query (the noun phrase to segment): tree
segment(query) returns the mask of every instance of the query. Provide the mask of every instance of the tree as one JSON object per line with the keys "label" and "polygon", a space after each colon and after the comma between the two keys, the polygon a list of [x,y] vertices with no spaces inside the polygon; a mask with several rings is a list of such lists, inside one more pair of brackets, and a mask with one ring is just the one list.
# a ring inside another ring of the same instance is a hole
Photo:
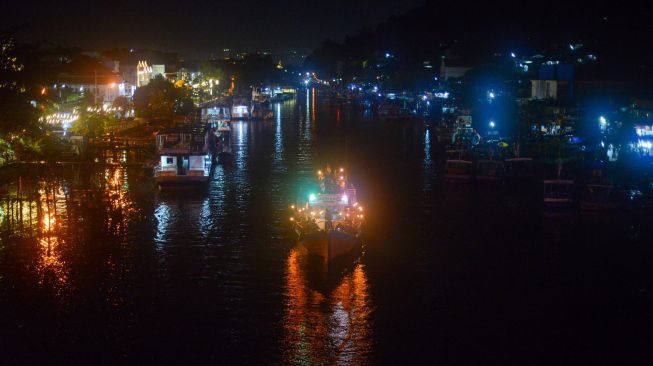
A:
{"label": "tree", "polygon": [[194,107],[188,88],[184,87],[177,87],[173,84],[159,75],[148,84],[137,89],[134,95],[134,106],[136,115],[156,124],[171,125],[174,119],[175,114],[179,115],[183,115],[191,112]]}
{"label": "tree", "polygon": [[0,134],[29,132],[37,129],[38,112],[30,103],[30,97],[28,91],[28,87],[25,82],[25,67],[18,58],[13,35],[15,30],[0,31]]}
{"label": "tree", "polygon": [[116,122],[116,118],[112,115],[101,112],[97,113],[94,112],[90,113],[82,113],[80,116],[70,128],[70,131],[74,134],[82,135],[90,137],[97,137],[101,136],[106,132],[107,128],[113,126]]}
{"label": "tree", "polygon": [[532,125],[537,124],[544,125],[549,121],[551,117],[548,113],[544,101],[540,100],[529,100],[519,106],[518,119],[517,137],[522,138],[531,138]]}
{"label": "tree", "polygon": [[118,109],[120,116],[120,118],[124,118],[127,112],[132,106],[132,104],[127,97],[123,96],[119,96],[114,99],[112,106],[117,109]]}

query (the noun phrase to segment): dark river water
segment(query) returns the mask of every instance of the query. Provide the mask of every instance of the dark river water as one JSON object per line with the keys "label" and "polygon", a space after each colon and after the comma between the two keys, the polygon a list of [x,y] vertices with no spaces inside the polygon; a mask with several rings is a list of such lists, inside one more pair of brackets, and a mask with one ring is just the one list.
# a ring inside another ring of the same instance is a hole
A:
{"label": "dark river water", "polygon": [[[326,106],[312,92],[299,94],[298,99],[275,105],[276,119],[264,122],[238,122],[233,125],[234,160],[230,166],[217,166],[208,190],[159,192],[131,154],[117,154],[114,164],[43,166],[25,166],[2,171],[10,191],[0,198],[0,364],[315,364],[319,365],[412,364],[625,364],[647,357],[653,341],[653,245],[650,216],[573,214],[559,219],[543,216],[536,197],[517,195],[502,187],[450,186],[441,182],[442,161],[433,131],[419,126],[383,125],[366,112]],[[310,261],[289,228],[289,206],[324,164],[346,167],[367,210],[362,254],[328,273]]]}

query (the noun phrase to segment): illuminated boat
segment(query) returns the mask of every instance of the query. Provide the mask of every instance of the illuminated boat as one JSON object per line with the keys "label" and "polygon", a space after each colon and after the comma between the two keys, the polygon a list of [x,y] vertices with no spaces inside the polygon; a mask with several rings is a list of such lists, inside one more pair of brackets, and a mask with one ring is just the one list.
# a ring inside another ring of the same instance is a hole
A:
{"label": "illuminated boat", "polygon": [[209,152],[209,130],[205,133],[188,129],[177,129],[175,130],[169,130],[156,136],[156,149],[159,159],[159,163],[154,172],[154,178],[156,183],[160,186],[169,185],[199,183],[208,183],[211,164],[211,158]]}
{"label": "illuminated boat", "polygon": [[249,104],[246,99],[240,98],[236,98],[233,102],[231,113],[231,118],[235,120],[241,120],[250,118],[250,108]]}
{"label": "illuminated boat", "polygon": [[364,216],[362,207],[357,201],[355,188],[347,183],[343,168],[332,172],[328,166],[325,172],[319,171],[318,176],[320,183],[320,193],[309,193],[308,200],[303,205],[291,206],[294,214],[291,220],[300,242],[310,253],[330,262],[351,252],[360,245],[361,224]]}

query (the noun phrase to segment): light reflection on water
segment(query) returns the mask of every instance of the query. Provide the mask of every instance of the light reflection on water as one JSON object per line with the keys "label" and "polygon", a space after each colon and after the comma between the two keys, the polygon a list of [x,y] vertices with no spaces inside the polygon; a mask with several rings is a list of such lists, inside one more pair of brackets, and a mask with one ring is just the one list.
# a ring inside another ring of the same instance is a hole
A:
{"label": "light reflection on water", "polygon": [[[459,355],[480,344],[479,332],[494,340],[507,323],[524,324],[529,332],[534,318],[529,308],[548,315],[534,326],[556,335],[570,324],[559,322],[560,313],[570,318],[566,300],[570,297],[584,315],[587,303],[609,303],[615,299],[641,298],[649,294],[651,251],[645,235],[650,216],[634,227],[625,217],[623,226],[641,242],[627,240],[620,228],[575,221],[566,224],[545,222],[529,204],[511,206],[520,200],[498,187],[451,187],[437,182],[436,171],[443,161],[432,157],[439,148],[433,131],[416,126],[383,124],[365,117],[364,111],[315,102],[316,90],[302,90],[296,100],[275,104],[276,120],[233,122],[233,163],[215,167],[210,185],[204,190],[160,193],[145,172],[129,165],[134,154],[129,152],[125,165],[65,166],[20,170],[10,180],[9,193],[0,197],[0,333],[4,353],[23,348],[28,355],[38,343],[46,358],[61,353],[63,358],[46,362],[68,364],[67,351],[89,350],[89,354],[109,357],[101,363],[132,364],[170,363],[279,364],[369,364],[379,362],[402,364],[406,357],[434,357],[433,346]],[[328,273],[305,255],[288,226],[288,208],[317,168],[326,163],[347,164],[370,214],[364,234],[366,255],[345,270]],[[538,347],[502,335],[488,354],[488,359],[505,343],[544,353]],[[626,308],[641,316],[648,303]],[[177,354],[190,359],[170,359]]]}
{"label": "light reflection on water", "polygon": [[295,248],[290,251],[286,264],[286,301],[284,321],[285,339],[285,348],[284,363],[293,364],[369,364],[372,344],[371,337],[372,325],[370,321],[371,309],[367,280],[364,267],[361,263],[357,263],[354,268],[341,276],[311,279],[316,274],[310,272],[326,270],[319,265],[308,263],[306,250]]}
{"label": "light reflection on water", "polygon": [[[127,170],[121,166],[108,166],[102,169],[93,169],[90,175],[80,174],[78,170],[64,167],[46,168],[31,169],[27,167],[15,182],[10,182],[9,191],[0,201],[0,209],[4,214],[0,220],[4,240],[0,252],[6,256],[17,255],[10,264],[28,278],[34,278],[42,290],[52,295],[53,299],[63,304],[77,287],[79,278],[71,274],[80,265],[79,258],[84,246],[92,246],[103,240],[97,234],[109,236],[115,240],[125,241],[127,227],[138,211],[130,197]],[[18,247],[5,245],[12,242],[19,243]],[[111,258],[107,258],[106,265],[111,266]]]}

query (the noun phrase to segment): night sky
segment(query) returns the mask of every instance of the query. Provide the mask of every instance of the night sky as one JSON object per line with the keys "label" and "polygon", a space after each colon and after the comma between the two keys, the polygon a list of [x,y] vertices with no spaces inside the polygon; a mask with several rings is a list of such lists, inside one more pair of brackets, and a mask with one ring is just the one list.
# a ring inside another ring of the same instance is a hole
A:
{"label": "night sky", "polygon": [[258,50],[277,52],[292,50],[307,52],[317,47],[324,38],[339,40],[364,26],[374,26],[394,14],[402,13],[421,4],[424,0],[365,0],[359,1],[333,0],[329,1],[295,0],[246,1],[182,1],[178,0],[142,1],[105,1],[92,0],[88,1],[46,2],[17,1],[12,4],[13,10],[4,10],[0,15],[2,27],[26,23],[30,27],[19,33],[19,41],[36,41],[47,40],[56,44],[102,50],[117,47],[147,48],[178,52],[187,57],[201,57],[214,55],[223,48]]}

